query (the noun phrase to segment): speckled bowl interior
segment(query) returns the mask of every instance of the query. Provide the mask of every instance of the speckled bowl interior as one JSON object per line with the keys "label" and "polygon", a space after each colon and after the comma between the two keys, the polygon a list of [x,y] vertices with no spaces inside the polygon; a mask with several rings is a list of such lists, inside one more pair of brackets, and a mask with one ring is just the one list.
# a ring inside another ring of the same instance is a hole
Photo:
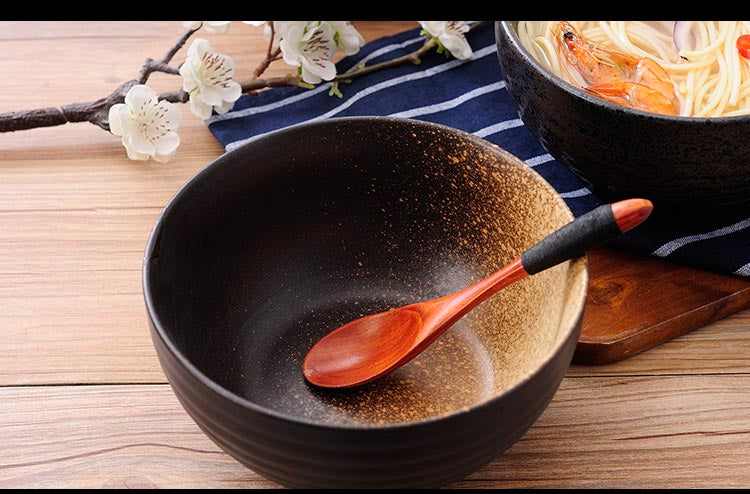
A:
{"label": "speckled bowl interior", "polygon": [[522,381],[547,361],[573,329],[581,311],[586,287],[585,260],[568,262],[510,286],[465,317],[418,358],[386,378],[353,390],[319,390],[305,383],[300,369],[304,354],[319,337],[351,319],[400,305],[441,296],[469,285],[503,266],[546,234],[573,219],[569,210],[547,183],[515,157],[480,140],[439,127],[400,121],[354,119],[330,132],[309,129],[304,139],[294,140],[294,155],[270,144],[264,152],[209,169],[203,179],[188,185],[162,219],[161,254],[150,272],[156,317],[177,350],[210,380],[249,402],[293,417],[332,424],[378,424],[411,421],[453,413],[492,399]]}
{"label": "speckled bowl interior", "polygon": [[305,124],[272,133],[223,155],[193,178],[173,198],[154,227],[144,258],[144,291],[154,342],[160,362],[181,403],[207,435],[241,462],[262,475],[292,487],[436,487],[461,478],[480,467],[520,438],[550,402],[571,360],[580,329],[588,279],[585,257],[570,261],[509,286],[466,316],[416,359],[385,378],[357,388],[332,391],[316,388],[305,382],[300,365],[310,346],[327,332],[359,316],[450,293],[489,275],[547,234],[573,219],[563,200],[538,174],[513,156],[483,140],[447,127],[405,119],[354,117]]}

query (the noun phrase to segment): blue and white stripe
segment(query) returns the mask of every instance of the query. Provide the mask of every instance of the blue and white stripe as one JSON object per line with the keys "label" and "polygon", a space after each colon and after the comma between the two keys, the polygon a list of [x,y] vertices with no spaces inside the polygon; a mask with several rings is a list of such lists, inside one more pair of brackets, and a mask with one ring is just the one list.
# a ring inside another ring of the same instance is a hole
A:
{"label": "blue and white stripe", "polygon": [[[312,89],[284,88],[261,92],[255,96],[243,96],[231,111],[222,115],[214,115],[206,121],[216,138],[229,150],[267,133],[290,125],[341,116],[378,115],[417,119],[445,124],[466,131],[500,146],[524,160],[557,189],[577,216],[603,203],[569,169],[553,158],[529,132],[520,120],[508,94],[497,62],[492,23],[487,23],[468,36],[475,53],[470,61],[447,59],[441,55],[431,54],[424,57],[421,64],[407,64],[374,73],[339,86],[344,95],[342,99],[329,96],[330,82]],[[750,277],[750,219],[746,215],[732,218],[707,219],[679,225],[665,224],[653,219],[617,241],[621,248],[723,273]],[[344,59],[337,65],[340,73],[363,64],[375,63],[412,52],[425,40],[415,29],[369,43],[356,55]]]}

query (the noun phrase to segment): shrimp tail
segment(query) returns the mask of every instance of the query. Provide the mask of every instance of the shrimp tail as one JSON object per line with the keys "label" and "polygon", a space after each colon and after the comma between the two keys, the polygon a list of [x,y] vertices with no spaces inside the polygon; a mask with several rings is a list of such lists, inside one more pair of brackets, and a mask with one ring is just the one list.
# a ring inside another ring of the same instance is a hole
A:
{"label": "shrimp tail", "polygon": [[673,101],[666,97],[657,90],[645,85],[633,82],[625,81],[621,82],[613,82],[597,84],[585,87],[586,90],[601,98],[616,104],[650,112],[668,115],[676,115],[676,113]]}

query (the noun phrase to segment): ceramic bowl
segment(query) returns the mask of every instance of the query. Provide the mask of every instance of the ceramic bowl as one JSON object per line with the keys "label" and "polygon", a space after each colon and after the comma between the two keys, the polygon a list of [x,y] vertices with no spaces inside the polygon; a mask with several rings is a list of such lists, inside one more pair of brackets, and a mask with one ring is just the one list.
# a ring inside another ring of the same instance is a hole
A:
{"label": "ceramic bowl", "polygon": [[410,120],[368,117],[335,119],[292,127],[263,136],[223,155],[187,182],[168,204],[154,227],[146,250],[143,269],[144,292],[154,342],[161,365],[182,405],[207,435],[232,456],[262,476],[290,487],[436,487],[462,478],[493,459],[524,434],[552,398],[571,360],[579,333],[588,280],[586,258],[572,260],[510,286],[467,315],[415,360],[383,379],[358,388],[333,391],[313,387],[302,378],[302,358],[315,341],[334,328],[356,317],[450,293],[490,274],[550,232],[572,220],[570,209],[548,183],[514,156],[478,138],[447,127]]}
{"label": "ceramic bowl", "polygon": [[550,73],[521,45],[516,30],[517,21],[497,21],[496,37],[499,60],[508,90],[524,123],[554,157],[566,164],[599,195],[611,199],[627,197],[644,197],[652,200],[656,206],[672,209],[739,208],[750,206],[750,122],[750,116],[703,118],[668,116],[645,112],[614,104],[594,96]]}

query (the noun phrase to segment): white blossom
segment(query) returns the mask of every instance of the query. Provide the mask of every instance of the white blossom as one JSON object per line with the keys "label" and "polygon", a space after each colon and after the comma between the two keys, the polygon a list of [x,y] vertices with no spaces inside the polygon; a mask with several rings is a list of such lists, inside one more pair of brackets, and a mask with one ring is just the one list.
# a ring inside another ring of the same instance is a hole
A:
{"label": "white blossom", "polygon": [[113,105],[109,111],[109,124],[111,133],[117,136],[122,136],[122,143],[126,148],[128,157],[133,160],[146,160],[150,158],[163,163],[169,161],[174,155],[180,143],[180,139],[176,131],[180,123],[181,111],[173,104],[166,101],[159,101],[155,92],[146,85],[134,85],[125,96],[125,102]]}
{"label": "white blossom", "polygon": [[210,44],[206,39],[198,38],[193,41],[188,50],[187,59],[180,67],[179,71],[183,78],[183,90],[189,94],[191,111],[204,120],[210,117],[212,109],[220,114],[225,113],[233,107],[234,103],[241,95],[241,85],[231,79],[234,72],[234,61],[228,56],[213,52]]}
{"label": "white blossom", "polygon": [[[285,37],[291,28],[295,26],[299,27],[304,34],[309,24],[312,24],[308,21],[273,21],[273,29],[274,37],[272,46],[272,50],[278,48],[280,44],[280,40]],[[270,39],[271,31],[270,25],[267,25],[264,29],[264,35],[267,41]]]}
{"label": "white blossom", "polygon": [[458,59],[469,59],[472,55],[472,50],[464,34],[469,31],[469,26],[463,21],[419,21],[419,23],[426,32],[431,36],[438,39],[439,43],[455,57]]}
{"label": "white blossom", "polygon": [[306,23],[295,22],[279,26],[280,46],[284,60],[289,65],[301,67],[302,81],[312,84],[318,83],[322,80],[332,80],[336,74],[336,68],[332,61],[337,45],[334,39],[334,28],[328,23],[311,22]]}
{"label": "white blossom", "polygon": [[208,32],[215,33],[223,33],[227,32],[232,21],[182,21],[182,25],[187,29],[198,29],[203,25]]}
{"label": "white blossom", "polygon": [[267,21],[240,21],[243,23],[248,24],[253,26],[258,27],[262,25],[267,24]]}
{"label": "white blossom", "polygon": [[365,43],[364,39],[354,26],[348,21],[327,21],[333,28],[335,32],[334,37],[338,44],[346,55],[351,55],[356,54]]}

